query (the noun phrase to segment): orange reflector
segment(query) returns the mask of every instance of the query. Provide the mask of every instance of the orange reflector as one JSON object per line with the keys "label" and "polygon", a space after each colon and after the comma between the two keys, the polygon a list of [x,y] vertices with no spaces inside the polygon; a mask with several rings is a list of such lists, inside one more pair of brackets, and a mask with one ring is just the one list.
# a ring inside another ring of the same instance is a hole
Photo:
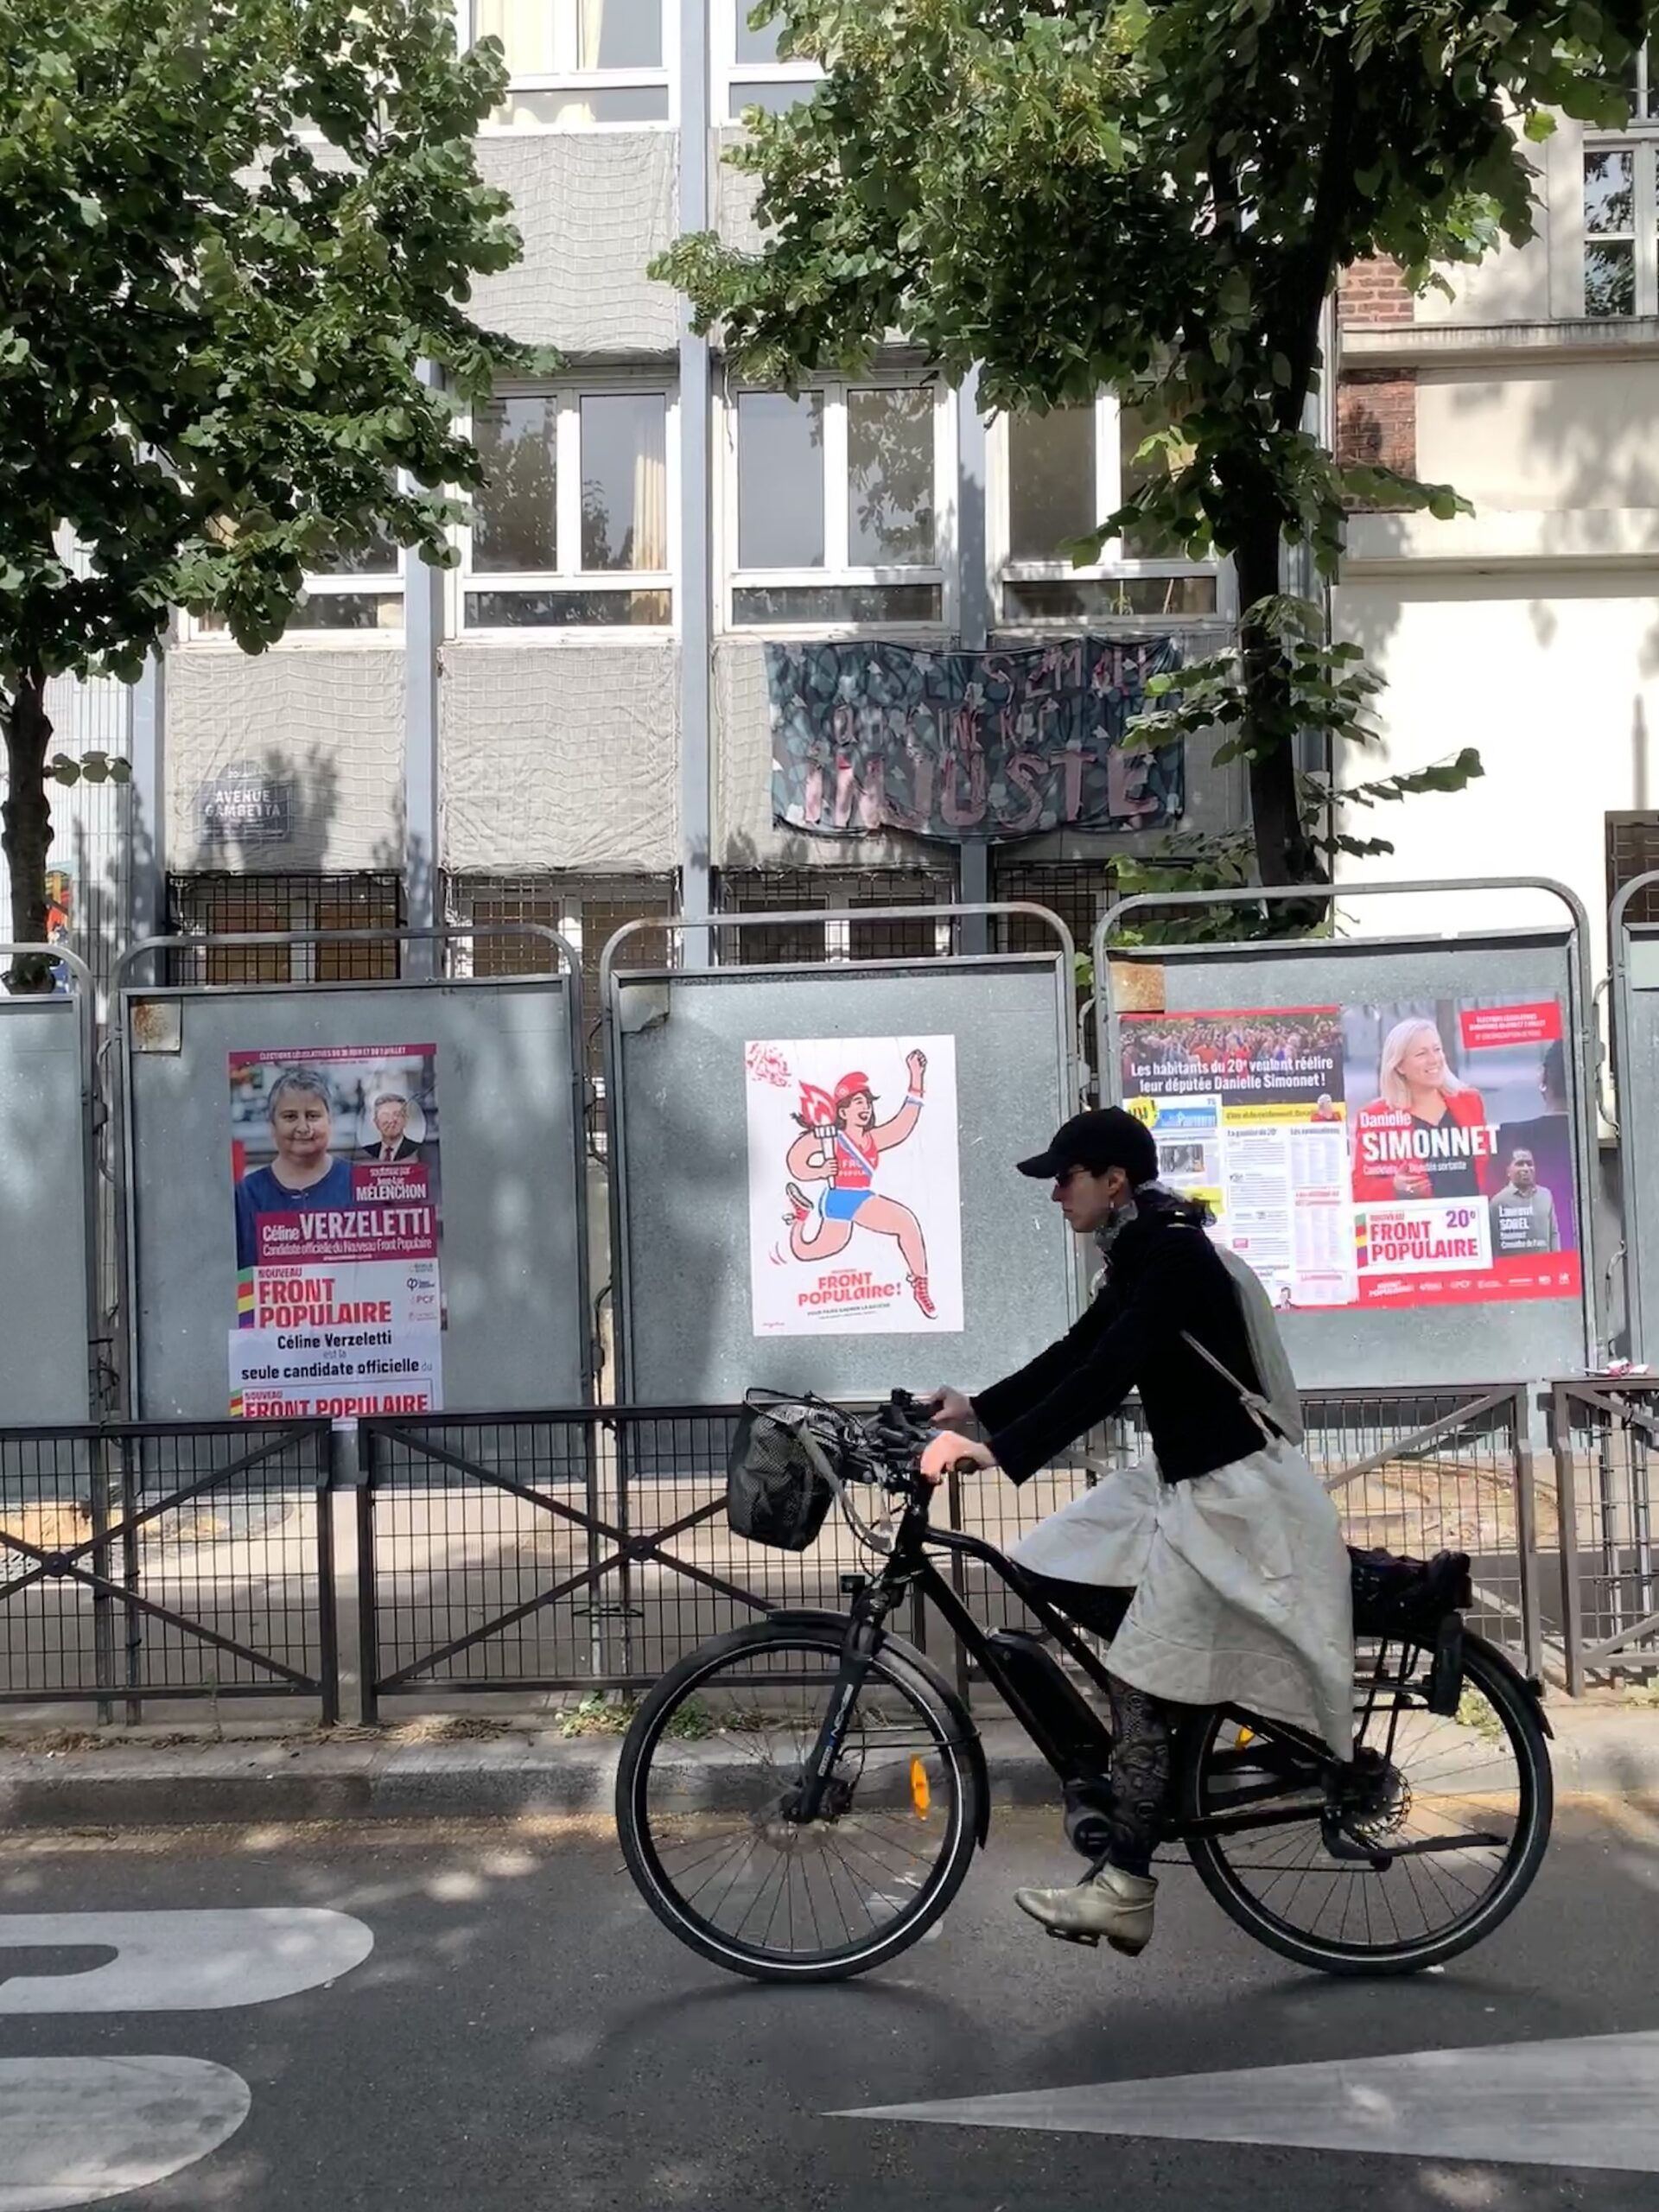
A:
{"label": "orange reflector", "polygon": [[1247,1726],[1241,1726],[1237,1733],[1236,1748],[1243,1748],[1255,1740],[1255,1732]]}
{"label": "orange reflector", "polygon": [[931,1794],[925,1770],[920,1758],[912,1758],[910,1766],[911,1793],[915,1811],[918,1817],[925,1818],[930,1811]]}

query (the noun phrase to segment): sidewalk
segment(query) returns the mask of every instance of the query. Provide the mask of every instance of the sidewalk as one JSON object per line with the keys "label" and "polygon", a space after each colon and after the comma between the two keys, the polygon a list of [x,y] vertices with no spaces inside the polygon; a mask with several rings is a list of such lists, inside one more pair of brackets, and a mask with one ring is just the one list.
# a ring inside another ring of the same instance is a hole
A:
{"label": "sidewalk", "polygon": [[[609,1816],[620,1738],[613,1734],[566,1736],[554,1727],[459,1717],[366,1731],[238,1732],[219,1741],[144,1729],[29,1741],[17,1732],[0,1741],[0,1829],[162,1827],[214,1823],[524,1817],[550,1815]],[[1557,1701],[1547,1706],[1558,1796],[1659,1797],[1659,1706]],[[995,1804],[1056,1803],[1055,1779],[1012,1722],[988,1719],[983,1730]]]}

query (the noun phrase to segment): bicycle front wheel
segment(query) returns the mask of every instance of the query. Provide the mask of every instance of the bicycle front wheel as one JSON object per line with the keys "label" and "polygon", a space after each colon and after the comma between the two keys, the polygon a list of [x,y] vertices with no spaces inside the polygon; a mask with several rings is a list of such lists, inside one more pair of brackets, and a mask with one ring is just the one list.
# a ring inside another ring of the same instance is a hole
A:
{"label": "bicycle front wheel", "polygon": [[[1338,1975],[1394,1975],[1418,1972],[1454,1958],[1489,1936],[1519,1903],[1541,1866],[1553,1821],[1553,1781],[1542,1726],[1529,1688],[1491,1645],[1467,1637],[1463,1691],[1454,1716],[1429,1712],[1425,1662],[1402,1662],[1397,1645],[1358,1680],[1353,1787],[1347,1841],[1373,1846],[1386,1865],[1332,1855],[1321,1816],[1324,1788],[1318,1766],[1263,1722],[1253,1732],[1219,1711],[1203,1721],[1185,1777],[1183,1813],[1217,1825],[1189,1840],[1188,1852],[1207,1890],[1236,1923],[1273,1950],[1303,1965]],[[1283,1807],[1285,1824],[1226,1831],[1228,1815],[1270,1815]]]}
{"label": "bicycle front wheel", "polygon": [[970,1731],[930,1680],[890,1643],[877,1652],[847,1718],[842,1749],[824,1789],[821,1815],[807,1824],[791,1818],[791,1801],[829,1708],[842,1662],[842,1631],[834,1624],[756,1622],[691,1652],[658,1682],[637,1716],[621,1751],[615,1807],[626,1865],[652,1910],[690,1948],[727,1969],[763,1980],[810,1981],[848,1978],[888,1961],[920,1939],[946,1909],[969,1869],[982,1821],[978,1770],[964,1750]]}

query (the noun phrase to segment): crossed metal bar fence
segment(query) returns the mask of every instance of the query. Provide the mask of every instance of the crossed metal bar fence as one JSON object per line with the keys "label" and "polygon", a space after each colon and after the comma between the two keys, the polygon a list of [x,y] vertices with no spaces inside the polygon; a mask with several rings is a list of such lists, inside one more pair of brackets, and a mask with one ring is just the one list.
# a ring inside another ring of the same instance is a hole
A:
{"label": "crossed metal bar fence", "polygon": [[315,1699],[323,1722],[339,1714],[328,1423],[102,1425],[44,1430],[0,1429],[0,1704],[96,1703],[101,1718],[141,1719],[144,1700]]}
{"label": "crossed metal bar fence", "polygon": [[1567,1685],[1570,1694],[1624,1676],[1650,1678],[1659,1672],[1659,1565],[1656,1554],[1656,1505],[1659,1485],[1659,1384],[1598,1379],[1556,1382],[1552,1395],[1550,1427],[1558,1500]]}
{"label": "crossed metal bar fence", "polygon": [[[577,1408],[537,1416],[395,1418],[362,1423],[359,1515],[360,1662],[366,1718],[385,1700],[423,1694],[642,1688],[699,1642],[779,1605],[841,1607],[844,1577],[867,1569],[867,1560],[840,1516],[832,1514],[811,1550],[790,1555],[746,1543],[725,1522],[725,1472],[735,1408]],[[1485,1389],[1311,1394],[1305,1401],[1309,1451],[1337,1501],[1350,1543],[1424,1555],[1448,1548],[1471,1554],[1477,1596],[1471,1623],[1536,1675],[1546,1640],[1536,1575],[1537,1510],[1523,1387],[1503,1383]],[[1046,1471],[1020,1491],[996,1478],[950,1484],[950,1522],[1003,1548],[1078,1491],[1146,1450],[1133,1412],[1070,1465]],[[959,1589],[987,1621],[1019,1625],[1021,1609],[982,1567],[955,1560]]]}

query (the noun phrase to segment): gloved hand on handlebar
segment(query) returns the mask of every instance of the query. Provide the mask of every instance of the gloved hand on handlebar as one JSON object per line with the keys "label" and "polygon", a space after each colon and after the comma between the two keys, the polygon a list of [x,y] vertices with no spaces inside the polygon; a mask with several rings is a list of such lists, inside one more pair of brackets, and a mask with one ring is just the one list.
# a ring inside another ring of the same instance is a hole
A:
{"label": "gloved hand on handlebar", "polygon": [[995,1463],[988,1446],[946,1430],[931,1440],[925,1447],[918,1462],[918,1471],[925,1480],[937,1484],[952,1471],[975,1471],[991,1468]]}

